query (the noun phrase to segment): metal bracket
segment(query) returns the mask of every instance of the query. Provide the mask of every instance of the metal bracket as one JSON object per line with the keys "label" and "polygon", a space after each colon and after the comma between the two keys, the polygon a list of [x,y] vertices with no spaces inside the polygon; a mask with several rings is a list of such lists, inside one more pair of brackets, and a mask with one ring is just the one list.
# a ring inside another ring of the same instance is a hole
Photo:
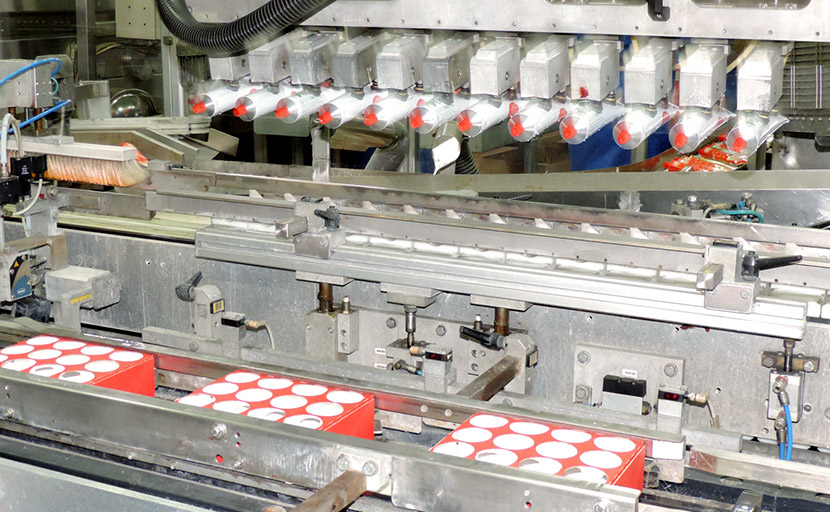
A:
{"label": "metal bracket", "polygon": [[670,18],[670,8],[664,5],[663,0],[648,0],[648,13],[652,20],[662,22],[667,22]]}
{"label": "metal bracket", "polygon": [[[792,357],[792,371],[810,373],[817,373],[819,369],[820,359],[819,357],[804,356],[802,353]],[[785,356],[784,352],[768,351],[764,351],[762,355],[762,364],[764,367],[780,371],[785,371]]]}

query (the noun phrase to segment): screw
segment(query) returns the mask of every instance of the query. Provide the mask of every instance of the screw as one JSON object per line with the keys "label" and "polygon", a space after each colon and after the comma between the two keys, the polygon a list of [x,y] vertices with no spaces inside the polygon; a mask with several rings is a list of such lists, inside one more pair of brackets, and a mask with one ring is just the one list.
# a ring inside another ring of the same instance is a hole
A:
{"label": "screw", "polygon": [[593,507],[593,512],[613,512],[614,507],[612,503],[606,500],[601,500],[603,501],[596,502]]}
{"label": "screw", "polygon": [[344,455],[346,454],[341,454],[338,458],[336,462],[337,468],[341,471],[345,471],[349,469],[350,462],[348,456]]}
{"label": "screw", "polygon": [[803,367],[805,372],[810,373],[815,372],[816,370],[816,365],[814,361],[809,360],[804,362]]}
{"label": "screw", "polygon": [[369,476],[373,476],[377,474],[378,470],[378,466],[375,462],[371,461],[367,461],[363,466],[362,470],[365,475]]}
{"label": "screw", "polygon": [[805,413],[809,413],[812,412],[812,408],[813,409],[811,404],[805,404],[803,408]]}
{"label": "screw", "polygon": [[674,378],[678,373],[678,368],[675,364],[671,363],[664,365],[664,373],[666,376],[670,378]]}
{"label": "screw", "polygon": [[578,400],[585,400],[587,397],[587,389],[583,386],[577,386],[576,390],[575,391],[575,395]]}
{"label": "screw", "polygon": [[[444,412],[445,417],[451,417],[452,415],[453,414],[451,409],[446,409]],[[807,405],[806,407],[805,405],[805,411],[806,409]]]}
{"label": "screw", "polygon": [[197,342],[193,341],[192,341],[189,345],[188,347],[190,351],[194,352],[198,351],[199,347],[199,345]]}
{"label": "screw", "polygon": [[769,355],[765,355],[762,360],[762,365],[765,367],[769,368],[773,366],[775,362],[775,361],[773,357]]}
{"label": "screw", "polygon": [[[423,404],[425,405],[421,405],[420,410],[423,413],[427,413],[429,409],[427,405]],[[830,409],[827,410],[830,411]]]}
{"label": "screw", "polygon": [[446,328],[442,325],[438,325],[440,326],[436,327],[436,335],[440,336],[444,336],[446,333]]}
{"label": "screw", "polygon": [[350,314],[351,312],[351,302],[349,297],[344,297],[342,301],[342,310],[343,314]]}
{"label": "screw", "polygon": [[2,418],[6,420],[11,420],[15,418],[15,411],[10,408],[6,408],[2,410]]}
{"label": "screw", "polygon": [[239,470],[243,467],[244,463],[245,462],[241,459],[239,459],[235,461],[233,465],[233,469],[238,470]]}
{"label": "screw", "polygon": [[471,370],[475,372],[479,370],[479,365],[476,363],[472,363],[471,366]]}
{"label": "screw", "polygon": [[582,351],[577,354],[577,359],[580,364],[587,364],[590,360],[590,353],[586,351]]}
{"label": "screw", "polygon": [[386,326],[390,329],[394,329],[396,327],[397,323],[395,319],[390,317],[386,322]]}
{"label": "screw", "polygon": [[216,440],[219,440],[225,437],[227,430],[225,425],[221,423],[216,423],[212,428],[210,432],[211,437]]}
{"label": "screw", "polygon": [[745,290],[740,291],[740,295],[741,299],[748,300],[750,296],[749,292]]}

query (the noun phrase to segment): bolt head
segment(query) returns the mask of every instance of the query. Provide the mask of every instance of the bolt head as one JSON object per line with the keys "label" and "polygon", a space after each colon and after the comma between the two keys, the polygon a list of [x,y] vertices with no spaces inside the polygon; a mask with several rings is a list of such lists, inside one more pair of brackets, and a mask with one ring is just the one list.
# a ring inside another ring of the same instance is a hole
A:
{"label": "bolt head", "polygon": [[804,362],[804,371],[810,373],[815,372],[816,370],[816,366],[814,361],[809,360]]}
{"label": "bolt head", "polygon": [[741,299],[746,300],[748,300],[750,297],[749,291],[743,290],[740,292],[740,295]]}
{"label": "bolt head", "polygon": [[577,355],[577,361],[581,364],[587,364],[590,360],[590,353],[586,351],[580,351]]}
{"label": "bolt head", "polygon": [[2,418],[6,420],[11,420],[15,418],[15,411],[10,408],[6,408],[2,410]]}
{"label": "bolt head", "polygon": [[393,318],[389,318],[388,320],[387,318],[386,324],[389,329],[393,329],[396,327],[397,323],[395,319]]}
{"label": "bolt head", "polygon": [[224,438],[227,432],[226,426],[220,423],[216,423],[212,428],[210,432],[211,437],[217,440]]}
{"label": "bolt head", "polygon": [[583,399],[587,398],[587,391],[584,387],[580,386],[578,386],[575,391],[575,395],[577,399],[583,400]]}
{"label": "bolt head", "polygon": [[345,471],[349,469],[350,462],[348,456],[347,456],[343,454],[339,456],[336,463],[337,467],[340,471]]}
{"label": "bolt head", "polygon": [[363,466],[362,470],[365,475],[369,476],[373,476],[377,474],[378,470],[378,465],[373,461],[367,461]]}
{"label": "bolt head", "polygon": [[771,356],[764,356],[762,360],[762,364],[763,366],[768,368],[773,366],[775,361],[773,357]]}
{"label": "bolt head", "polygon": [[671,378],[675,377],[678,373],[678,368],[675,364],[671,363],[670,363],[664,366],[664,373],[667,377]]}

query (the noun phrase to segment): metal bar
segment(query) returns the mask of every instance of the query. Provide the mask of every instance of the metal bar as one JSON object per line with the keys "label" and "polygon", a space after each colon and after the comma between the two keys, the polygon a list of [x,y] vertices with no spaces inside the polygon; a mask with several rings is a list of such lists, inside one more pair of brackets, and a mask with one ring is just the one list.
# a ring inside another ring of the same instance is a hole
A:
{"label": "metal bar", "polygon": [[312,156],[313,182],[329,182],[331,173],[330,148],[331,130],[324,126],[316,126],[311,131]]}
{"label": "metal bar", "polygon": [[95,35],[96,13],[96,4],[95,0],[75,0],[76,15],[77,35],[77,72],[79,80],[93,80],[97,78],[96,59],[96,42]]}
{"label": "metal bar", "polygon": [[361,471],[349,470],[339,476],[301,504],[293,509],[294,512],[338,512],[346,508],[366,491],[366,475]]}
{"label": "metal bar", "polygon": [[498,334],[505,336],[509,336],[509,309],[501,307],[496,307],[494,314],[494,331]]}
{"label": "metal bar", "polygon": [[521,368],[521,362],[518,357],[506,356],[458,392],[458,395],[470,398],[476,400],[488,401],[500,391],[517,376]]}
{"label": "metal bar", "polygon": [[591,208],[508,201],[485,198],[474,199],[429,193],[437,190],[471,189],[479,192],[512,190],[523,194],[536,191],[572,192],[597,190],[620,191],[661,191],[776,190],[791,191],[807,189],[824,190],[830,181],[830,171],[814,171],[701,173],[558,173],[546,175],[476,175],[427,177],[396,174],[366,179],[366,184],[313,183],[308,181],[240,174],[178,170],[154,173],[153,190],[169,192],[203,191],[210,187],[235,188],[279,195],[290,193],[300,196],[323,197],[360,202],[367,201],[384,205],[407,205],[418,208],[512,217],[559,222],[586,223],[591,225],[667,233],[685,233],[712,238],[742,238],[749,241],[776,243],[783,240],[805,247],[830,248],[830,233],[797,227],[753,224],[705,220],[673,216]]}
{"label": "metal bar", "polygon": [[755,481],[783,487],[789,487],[812,492],[823,493],[830,489],[830,468],[809,464],[779,460],[772,457],[707,448],[699,448],[690,450],[688,458],[688,467],[723,476]]}
{"label": "metal bar", "polygon": [[134,466],[126,466],[122,463],[51,445],[44,445],[0,434],[0,450],[5,458],[59,472],[64,474],[155,496],[185,501],[191,505],[226,511],[251,510],[263,510],[270,505],[274,505],[274,501],[249,494],[184,478],[176,477],[151,469]]}
{"label": "metal bar", "polygon": [[[491,497],[492,510],[516,509],[515,503],[530,493],[544,502],[568,503],[570,510],[585,510],[600,502],[613,504],[617,512],[635,512],[639,491],[612,486],[599,486],[562,477],[541,475],[515,468],[506,468],[424,451],[419,448],[373,441],[306,429],[208,409],[203,409],[108,389],[82,385],[0,369],[0,384],[7,391],[0,398],[7,419],[0,423],[8,425],[19,423],[40,428],[47,432],[68,432],[79,439],[90,439],[174,457],[192,462],[316,488],[324,486],[349,467],[365,468],[371,462],[378,470],[366,471],[368,491],[376,492],[391,487],[395,504],[407,503],[407,508],[437,512],[475,509],[457,507],[460,501],[477,499],[476,481],[498,491],[500,495]],[[466,481],[470,484],[452,488],[453,492],[435,492],[451,481]],[[186,437],[186,443],[177,435],[146,436],[148,426],[159,432],[177,432]],[[211,434],[218,423],[229,433],[219,438]],[[437,475],[442,479],[440,487],[431,482]],[[425,482],[430,487],[427,495],[421,487]]]}

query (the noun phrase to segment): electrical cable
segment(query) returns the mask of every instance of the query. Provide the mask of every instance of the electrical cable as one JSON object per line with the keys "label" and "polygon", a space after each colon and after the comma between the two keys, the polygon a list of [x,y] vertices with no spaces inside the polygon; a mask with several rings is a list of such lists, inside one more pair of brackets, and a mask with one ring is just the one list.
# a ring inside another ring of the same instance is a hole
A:
{"label": "electrical cable", "polygon": [[54,106],[39,114],[30,118],[25,121],[20,123],[20,128],[23,128],[51,114],[52,113],[65,107],[71,103],[71,100],[66,99],[60,102]]}
{"label": "electrical cable", "polygon": [[13,115],[7,113],[4,117],[2,123],[2,128],[0,128],[0,166],[3,170],[3,175],[8,175],[7,169],[8,161],[8,135],[13,132],[14,132],[18,148],[19,156],[25,156],[22,145],[22,139],[20,131],[20,123]]}
{"label": "electrical cable", "polygon": [[789,404],[785,404],[784,408],[787,425],[787,436],[786,449],[785,460],[790,461],[792,460],[793,440],[793,426],[791,412]]}
{"label": "electrical cable", "polygon": [[785,448],[786,443],[785,442],[781,442],[780,444],[779,442],[779,459],[781,460],[785,460],[786,455]]}
{"label": "electrical cable", "polygon": [[270,346],[272,350],[276,350],[275,344],[275,340],[271,329],[267,322],[264,322],[264,329],[265,329],[270,342]]}
{"label": "electrical cable", "polygon": [[159,13],[164,24],[175,37],[195,47],[211,56],[241,54],[271,41],[288,28],[297,24],[331,4],[335,0],[271,0],[243,17],[228,23],[220,24],[201,23],[195,19],[184,0],[156,0]]}
{"label": "electrical cable", "polygon": [[748,210],[744,209],[740,210],[722,210],[718,209],[720,210],[715,210],[715,212],[722,215],[731,216],[752,216],[757,218],[759,223],[764,223],[764,218],[762,214],[754,210]]}
{"label": "electrical cable", "polygon": [[37,190],[31,203],[21,210],[14,213],[21,216],[22,216],[29,212],[35,206],[39,199],[42,192],[43,184],[43,179],[40,179],[39,181]]}
{"label": "electrical cable", "polygon": [[45,59],[37,60],[27,65],[8,75],[4,78],[0,80],[0,87],[8,82],[32,69],[48,63],[56,63],[57,65],[50,75],[54,78],[61,69],[62,65],[60,59],[54,58],[47,58]]}

